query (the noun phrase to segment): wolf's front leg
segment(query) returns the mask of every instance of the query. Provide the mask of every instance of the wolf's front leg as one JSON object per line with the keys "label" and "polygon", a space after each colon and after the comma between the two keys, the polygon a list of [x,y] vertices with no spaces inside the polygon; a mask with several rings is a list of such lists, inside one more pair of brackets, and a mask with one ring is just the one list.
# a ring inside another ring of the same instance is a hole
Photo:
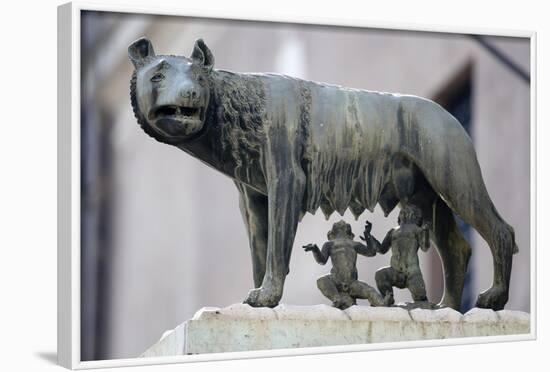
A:
{"label": "wolf's front leg", "polygon": [[268,200],[266,196],[241,183],[236,182],[240,195],[240,208],[247,230],[250,246],[252,262],[254,286],[260,287],[263,280],[266,268],[267,247],[268,237]]}
{"label": "wolf's front leg", "polygon": [[268,189],[268,243],[265,275],[261,286],[250,291],[245,302],[256,307],[274,307],[278,304],[282,296],[285,278],[289,271],[289,261],[300,213],[305,187],[305,177],[302,172],[291,172],[287,171],[271,179]]}

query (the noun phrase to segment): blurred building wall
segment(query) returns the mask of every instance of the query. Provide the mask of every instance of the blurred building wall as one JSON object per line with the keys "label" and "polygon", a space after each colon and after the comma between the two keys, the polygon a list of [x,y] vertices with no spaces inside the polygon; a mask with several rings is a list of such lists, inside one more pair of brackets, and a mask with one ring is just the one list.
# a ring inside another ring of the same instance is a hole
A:
{"label": "blurred building wall", "polygon": [[[133,69],[127,58],[126,47],[143,34],[152,40],[157,53],[190,55],[195,38],[203,38],[216,56],[216,67],[241,72],[275,72],[357,88],[404,93],[434,98],[453,87],[452,83],[469,65],[472,93],[472,136],[489,193],[503,218],[515,228],[520,253],[515,256],[508,308],[529,311],[530,276],[529,145],[529,85],[469,37],[460,35],[216,20],[87,12],[82,17],[88,19],[86,32],[94,32],[94,28],[104,28],[102,35],[84,54],[87,68],[83,82],[90,85],[90,106],[84,112],[99,110],[108,118],[108,144],[111,156],[109,198],[110,244],[97,246],[105,263],[103,286],[98,291],[99,310],[104,313],[95,324],[101,338],[89,355],[102,359],[137,356],[158,339],[165,330],[173,328],[190,317],[202,306],[223,306],[242,301],[253,284],[247,236],[238,209],[237,193],[232,181],[174,147],[158,143],[141,131],[133,115],[129,99],[129,81]],[[342,218],[335,213],[327,222],[319,211],[315,216],[307,214],[299,226],[282,302],[296,304],[329,303],[316,288],[315,279],[330,269],[319,265],[299,247],[307,243],[322,244],[332,224]],[[489,287],[492,280],[492,259],[487,244],[474,233],[470,289],[474,300],[480,291]],[[429,298],[436,303],[441,298],[443,279],[436,249],[420,254]],[[386,219],[377,206],[375,213],[365,212],[356,222],[348,211],[343,218],[352,224],[356,236],[361,235],[366,219],[373,221],[373,234],[380,239],[396,223],[397,209]],[[490,41],[524,69],[529,71],[529,40],[491,37]],[[389,263],[389,254],[368,259],[360,256],[358,262],[359,278],[374,285],[374,271]],[[408,292],[397,290],[397,301],[410,300]]]}

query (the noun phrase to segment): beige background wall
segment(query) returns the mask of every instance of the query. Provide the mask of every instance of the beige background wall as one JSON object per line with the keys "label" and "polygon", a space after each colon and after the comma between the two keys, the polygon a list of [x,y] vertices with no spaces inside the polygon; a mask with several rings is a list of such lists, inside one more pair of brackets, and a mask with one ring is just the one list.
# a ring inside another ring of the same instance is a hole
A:
{"label": "beige background wall", "polygon": [[[99,275],[105,284],[96,291],[102,314],[95,323],[101,336],[95,347],[96,354],[103,358],[133,357],[138,355],[159,338],[163,331],[174,327],[190,317],[202,306],[224,306],[243,300],[252,283],[248,243],[237,205],[237,193],[231,180],[207,167],[176,148],[161,144],[149,138],[137,126],[129,102],[129,80],[133,69],[127,59],[126,46],[141,35],[151,38],[157,53],[190,55],[195,38],[203,38],[216,56],[216,67],[242,72],[275,72],[358,88],[413,94],[432,98],[442,91],[467,64],[472,65],[472,135],[488,190],[502,216],[514,227],[520,252],[514,259],[511,294],[507,308],[529,311],[530,214],[529,205],[529,85],[468,36],[458,35],[214,20],[90,13],[84,15],[84,33],[97,34],[97,39],[84,54],[83,83],[89,111],[100,111],[110,153],[109,194],[109,244],[92,246],[103,259],[104,268]],[[329,303],[317,291],[315,279],[330,269],[318,265],[299,246],[312,242],[322,244],[332,223],[342,218],[335,213],[327,222],[319,211],[315,216],[306,215],[299,227],[283,299],[284,303],[301,304]],[[492,283],[492,260],[486,243],[475,233],[472,265],[474,297]],[[356,236],[360,234],[366,219],[373,221],[373,234],[380,238],[396,223],[397,208],[386,220],[378,207],[373,215],[367,211],[356,222],[348,211],[343,218],[352,223]],[[529,40],[491,37],[490,41],[524,69],[529,70]],[[429,298],[437,302],[441,296],[442,278],[435,249],[421,254],[424,275],[429,285]],[[361,279],[374,285],[374,271],[389,262],[389,255],[369,259],[359,257],[358,267]],[[411,298],[405,291],[398,291],[398,301]]]}

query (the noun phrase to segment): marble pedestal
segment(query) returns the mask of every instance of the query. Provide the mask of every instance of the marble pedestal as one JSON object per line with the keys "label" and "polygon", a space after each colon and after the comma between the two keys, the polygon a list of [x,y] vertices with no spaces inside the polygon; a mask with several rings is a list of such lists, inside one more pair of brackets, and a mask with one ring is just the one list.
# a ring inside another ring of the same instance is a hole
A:
{"label": "marble pedestal", "polygon": [[326,346],[453,338],[465,337],[526,334],[530,332],[530,314],[522,312],[506,310],[498,311],[474,308],[464,315],[449,308],[434,310],[417,309],[411,310],[395,307],[390,308],[363,306],[353,306],[343,311],[326,305],[304,306],[291,306],[282,304],[273,309],[267,308],[254,308],[244,304],[237,304],[222,308],[204,308],[198,311],[194,317],[172,330],[165,332],[161,339],[142,354],[143,357],[197,354]]}

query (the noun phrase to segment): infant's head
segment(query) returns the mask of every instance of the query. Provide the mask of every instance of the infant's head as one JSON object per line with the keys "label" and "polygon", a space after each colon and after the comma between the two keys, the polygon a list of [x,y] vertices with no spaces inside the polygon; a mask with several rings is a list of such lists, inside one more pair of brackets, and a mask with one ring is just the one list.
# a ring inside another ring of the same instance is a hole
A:
{"label": "infant's head", "polygon": [[346,238],[353,239],[354,235],[352,231],[351,225],[347,223],[343,220],[342,219],[341,221],[334,223],[332,228],[327,234],[328,239],[331,240],[338,238]]}
{"label": "infant's head", "polygon": [[422,214],[421,210],[417,207],[413,205],[405,205],[401,210],[398,217],[398,225],[409,223],[414,224],[421,226],[423,221]]}

